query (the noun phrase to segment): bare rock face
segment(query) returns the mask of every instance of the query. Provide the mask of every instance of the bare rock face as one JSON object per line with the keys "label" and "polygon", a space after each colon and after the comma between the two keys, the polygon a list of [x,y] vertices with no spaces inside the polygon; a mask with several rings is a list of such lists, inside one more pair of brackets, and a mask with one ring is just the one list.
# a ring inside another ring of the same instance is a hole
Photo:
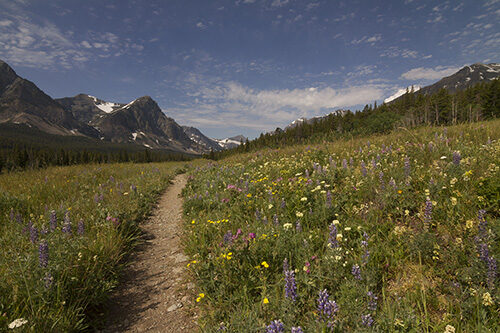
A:
{"label": "bare rock face", "polygon": [[0,123],[8,122],[26,124],[52,134],[71,135],[81,135],[93,137],[98,137],[98,131],[88,125],[79,122],[74,116],[41,90],[33,83],[18,76],[12,68],[7,64],[0,60]]}

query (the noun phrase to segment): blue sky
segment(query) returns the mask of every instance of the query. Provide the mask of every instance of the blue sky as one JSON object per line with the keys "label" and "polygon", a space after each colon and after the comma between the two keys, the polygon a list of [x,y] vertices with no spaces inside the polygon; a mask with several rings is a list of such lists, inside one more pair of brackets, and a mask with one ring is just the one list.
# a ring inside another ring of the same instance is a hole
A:
{"label": "blue sky", "polygon": [[0,0],[0,58],[10,64],[18,74],[31,80],[52,97],[62,97],[85,93],[110,101],[127,103],[143,95],[151,95],[166,114],[181,124],[195,126],[209,136],[220,138],[239,134],[254,137],[262,132],[285,126],[298,117],[308,117],[325,114],[339,108],[361,109],[364,104],[382,101],[407,85],[426,85],[454,72],[465,64],[500,62],[500,0],[440,1],[408,0],[389,1],[261,0],[77,1]]}

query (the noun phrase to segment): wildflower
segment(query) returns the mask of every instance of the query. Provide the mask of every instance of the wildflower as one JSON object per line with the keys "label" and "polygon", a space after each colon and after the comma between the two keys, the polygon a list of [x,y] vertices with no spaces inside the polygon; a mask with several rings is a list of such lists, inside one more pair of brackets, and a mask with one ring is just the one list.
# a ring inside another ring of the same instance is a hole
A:
{"label": "wildflower", "polygon": [[331,248],[335,248],[338,247],[337,234],[337,230],[336,226],[334,222],[331,223],[329,227],[330,231],[329,238],[329,245]]}
{"label": "wildflower", "polygon": [[445,328],[445,329],[444,333],[455,333],[455,327],[451,325],[447,325]]}
{"label": "wildflower", "polygon": [[264,268],[268,268],[269,266],[269,264],[265,261],[264,260],[261,264]]}
{"label": "wildflower", "polygon": [[344,159],[342,161],[342,166],[345,170],[346,169],[348,168],[347,161],[348,160]]}
{"label": "wildflower", "polygon": [[429,200],[427,200],[425,205],[424,214],[424,222],[427,224],[429,224],[431,221],[432,208],[433,206],[432,202]]}
{"label": "wildflower", "polygon": [[223,243],[226,245],[228,245],[232,243],[232,241],[233,235],[231,231],[229,231],[231,230],[227,231],[223,237]]}
{"label": "wildflower", "polygon": [[37,242],[38,238],[38,231],[36,227],[34,226],[33,225],[31,221],[30,221],[28,225],[30,236],[30,240],[33,244]]}
{"label": "wildflower", "polygon": [[299,200],[303,202],[304,202],[308,200],[307,197],[303,197]]}
{"label": "wildflower", "polygon": [[372,311],[376,311],[377,307],[377,303],[378,297],[374,295],[370,290],[368,293],[367,291],[367,296],[369,297],[368,306],[368,310]]}
{"label": "wildflower", "polygon": [[302,218],[304,214],[301,212],[296,212],[296,216],[300,218],[301,216]]}
{"label": "wildflower", "polygon": [[455,197],[451,197],[450,199],[451,201],[451,203],[454,207],[457,203],[457,199]]}
{"label": "wildflower", "polygon": [[329,327],[333,327],[335,316],[338,311],[338,306],[335,301],[329,300],[329,296],[327,290],[325,289],[319,292],[318,303],[318,313],[319,317],[318,320],[322,322],[327,322]]}
{"label": "wildflower", "polygon": [[326,204],[327,208],[330,208],[332,203],[332,197],[331,192],[329,189],[326,194]]}
{"label": "wildflower", "polygon": [[284,272],[285,278],[285,288],[284,286],[285,292],[285,297],[291,300],[291,301],[295,301],[297,296],[296,292],[297,286],[296,288],[295,274],[293,270],[287,270]]}
{"label": "wildflower", "polygon": [[273,208],[273,204],[269,204],[268,207],[268,209],[272,209]]}
{"label": "wildflower", "polygon": [[39,243],[39,265],[42,267],[47,267],[49,258],[48,247],[48,245],[46,241],[45,240]]}
{"label": "wildflower", "polygon": [[266,329],[266,333],[284,333],[284,327],[283,323],[279,320],[274,320],[268,325]]}
{"label": "wildflower", "polygon": [[82,219],[78,222],[77,231],[77,232],[79,235],[83,235],[84,233],[84,221]]}
{"label": "wildflower", "polygon": [[71,234],[71,221],[69,215],[69,211],[67,211],[64,218],[64,224],[62,230],[63,233]]}
{"label": "wildflower", "polygon": [[408,157],[406,155],[404,162],[404,169],[406,177],[408,177],[410,174],[410,161]]}
{"label": "wildflower", "polygon": [[283,227],[286,231],[287,230],[291,229],[293,225],[291,224],[293,223],[285,223],[284,225],[283,223]]}
{"label": "wildflower", "polygon": [[50,272],[46,272],[46,273],[43,279],[44,280],[44,284],[46,289],[50,289],[53,283],[53,278]]}
{"label": "wildflower", "polygon": [[403,321],[397,318],[394,321],[394,326],[397,326],[404,327],[404,325]]}
{"label": "wildflower", "polygon": [[461,160],[461,156],[459,151],[455,151],[453,154],[452,160],[454,165],[459,165]]}
{"label": "wildflower", "polygon": [[361,275],[361,271],[359,265],[355,264],[352,267],[351,272],[354,277],[359,280],[363,279],[362,278]]}
{"label": "wildflower", "polygon": [[302,230],[302,229],[301,225],[299,221],[296,221],[296,230],[297,232],[301,232]]}
{"label": "wildflower", "polygon": [[268,298],[264,298],[263,300],[263,304],[268,304],[269,302]]}
{"label": "wildflower", "polygon": [[369,327],[371,327],[374,321],[371,315],[372,314],[361,315],[362,325]]}
{"label": "wildflower", "polygon": [[298,327],[292,327],[291,329],[291,333],[303,333],[303,331],[301,327],[300,326]]}
{"label": "wildflower", "polygon": [[482,296],[482,304],[485,306],[490,306],[494,305],[494,303],[492,298],[489,292],[485,292]]}
{"label": "wildflower", "polygon": [[8,327],[10,329],[14,329],[22,326],[29,322],[26,319],[22,318],[18,318],[9,324]]}
{"label": "wildflower", "polygon": [[364,161],[361,161],[361,171],[363,176],[366,176],[367,174],[366,166]]}
{"label": "wildflower", "polygon": [[196,298],[196,302],[200,302],[205,296],[205,294],[203,293],[199,293],[198,297]]}
{"label": "wildflower", "polygon": [[192,261],[188,263],[186,267],[188,267],[192,264],[196,264],[197,262],[197,260],[192,260]]}

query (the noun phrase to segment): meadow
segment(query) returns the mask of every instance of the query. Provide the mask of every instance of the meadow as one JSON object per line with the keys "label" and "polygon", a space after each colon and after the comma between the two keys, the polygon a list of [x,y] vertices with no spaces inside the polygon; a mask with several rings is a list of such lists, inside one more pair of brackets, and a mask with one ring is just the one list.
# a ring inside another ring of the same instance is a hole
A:
{"label": "meadow", "polygon": [[41,170],[7,173],[0,176],[0,332],[11,328],[18,331],[51,332],[78,331],[98,327],[105,314],[104,305],[111,291],[116,287],[124,256],[131,250],[139,235],[138,223],[147,217],[161,192],[166,188],[173,177],[187,167],[186,163],[176,162],[139,164],[133,163],[55,167]]}
{"label": "meadow", "polygon": [[199,323],[206,332],[361,332],[365,331],[400,332],[500,332],[500,294],[497,264],[500,256],[500,209],[500,120],[446,127],[424,127],[413,130],[399,129],[389,134],[274,150],[268,149],[232,157],[191,170],[185,190],[185,248],[190,257],[188,269],[197,286],[196,304],[201,312]]}

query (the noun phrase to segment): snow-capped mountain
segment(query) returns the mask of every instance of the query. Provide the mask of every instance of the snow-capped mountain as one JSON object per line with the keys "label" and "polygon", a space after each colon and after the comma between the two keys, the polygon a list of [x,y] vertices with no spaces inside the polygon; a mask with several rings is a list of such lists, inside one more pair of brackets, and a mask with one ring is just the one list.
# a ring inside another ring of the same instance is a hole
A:
{"label": "snow-capped mountain", "polygon": [[231,149],[237,147],[242,143],[246,143],[247,138],[241,135],[238,135],[233,137],[222,139],[212,139],[216,142],[224,149]]}
{"label": "snow-capped mountain", "polygon": [[[285,131],[289,129],[293,128],[303,123],[311,124],[312,123],[328,117],[331,115],[343,115],[348,111],[340,109],[321,116],[317,116],[310,118],[301,117],[293,121],[288,125],[285,127]],[[281,130],[279,127],[277,130]]]}
{"label": "snow-capped mountain", "polygon": [[71,112],[76,119],[85,123],[90,123],[111,112],[124,106],[124,104],[104,101],[93,96],[85,94],[80,94],[73,97],[69,97],[57,99],[55,100],[67,110]]}
{"label": "snow-capped mountain", "polygon": [[421,89],[421,87],[419,86],[411,86],[413,87],[408,87],[404,89],[400,89],[395,93],[389,97],[384,100],[384,103],[388,103],[398,98],[408,92],[412,92],[411,91],[415,92]]}
{"label": "snow-capped mountain", "polygon": [[191,140],[200,145],[206,148],[208,152],[212,150],[213,151],[220,151],[224,149],[216,140],[209,138],[202,133],[201,131],[194,127],[186,126],[182,126],[184,130],[185,133],[189,136]]}
{"label": "snow-capped mountain", "polygon": [[[429,95],[435,93],[444,88],[451,93],[463,90],[476,84],[481,82],[494,80],[500,78],[500,64],[496,63],[484,64],[477,63],[464,67],[450,76],[446,77],[431,85],[420,88],[414,87],[416,92],[419,94]],[[393,95],[384,100],[385,104],[391,102],[399,98],[406,93],[406,89],[401,89]]]}

